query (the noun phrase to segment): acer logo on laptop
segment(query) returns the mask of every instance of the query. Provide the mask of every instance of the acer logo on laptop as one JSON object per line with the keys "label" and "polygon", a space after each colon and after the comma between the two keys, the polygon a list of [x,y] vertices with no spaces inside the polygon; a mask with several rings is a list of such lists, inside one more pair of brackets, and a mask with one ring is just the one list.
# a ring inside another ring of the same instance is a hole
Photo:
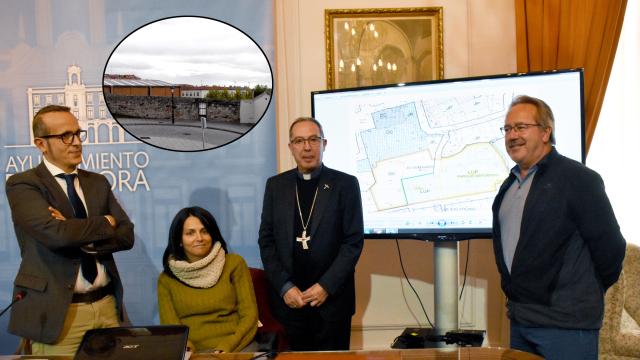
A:
{"label": "acer logo on laptop", "polygon": [[97,359],[112,360],[136,360],[143,359],[166,360],[183,360],[188,336],[188,327],[180,325],[169,325],[165,326],[125,327],[94,329],[86,332],[73,360]]}

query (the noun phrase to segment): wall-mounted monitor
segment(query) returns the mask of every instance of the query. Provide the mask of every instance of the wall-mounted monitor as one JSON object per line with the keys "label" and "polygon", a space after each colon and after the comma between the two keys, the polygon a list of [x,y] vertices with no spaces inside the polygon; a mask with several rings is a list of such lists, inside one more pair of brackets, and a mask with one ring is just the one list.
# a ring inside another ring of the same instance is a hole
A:
{"label": "wall-mounted monitor", "polygon": [[583,71],[579,69],[539,73],[515,74],[323,91],[311,93],[313,116],[321,122],[328,143],[324,156],[324,165],[356,176],[360,184],[364,215],[365,237],[437,240],[457,240],[491,237],[492,220],[491,205],[499,187],[514,164],[506,153],[501,131],[508,106],[515,96],[524,94],[540,98],[549,104],[555,116],[556,147],[561,154],[584,163]]}

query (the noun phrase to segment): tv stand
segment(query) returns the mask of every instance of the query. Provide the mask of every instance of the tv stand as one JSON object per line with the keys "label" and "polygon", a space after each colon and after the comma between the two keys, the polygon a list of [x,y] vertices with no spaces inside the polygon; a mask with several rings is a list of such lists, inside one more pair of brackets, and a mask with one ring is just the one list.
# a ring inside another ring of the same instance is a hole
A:
{"label": "tv stand", "polygon": [[458,279],[459,275],[458,262],[458,241],[435,241],[433,250],[434,252],[434,298],[435,323],[435,330],[438,335],[444,335],[449,331],[458,330]]}
{"label": "tv stand", "polygon": [[458,322],[458,279],[459,275],[458,260],[458,239],[444,235],[433,242],[434,246],[434,296],[435,328],[406,328],[402,334],[393,341],[392,348],[430,348],[454,346],[480,346],[484,338],[484,331],[476,330],[460,330]]}

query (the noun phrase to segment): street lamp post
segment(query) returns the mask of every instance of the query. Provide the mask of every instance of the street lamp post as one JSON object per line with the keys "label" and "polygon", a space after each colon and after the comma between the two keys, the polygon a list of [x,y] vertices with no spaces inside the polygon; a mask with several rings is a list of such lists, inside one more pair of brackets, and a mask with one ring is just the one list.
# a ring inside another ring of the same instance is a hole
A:
{"label": "street lamp post", "polygon": [[174,104],[174,95],[175,87],[173,86],[171,86],[171,117],[172,125],[176,124],[175,123],[174,112],[175,107]]}
{"label": "street lamp post", "polygon": [[201,122],[202,132],[202,139],[203,149],[205,149],[205,133],[207,118],[207,103],[205,102],[199,102],[199,114]]}

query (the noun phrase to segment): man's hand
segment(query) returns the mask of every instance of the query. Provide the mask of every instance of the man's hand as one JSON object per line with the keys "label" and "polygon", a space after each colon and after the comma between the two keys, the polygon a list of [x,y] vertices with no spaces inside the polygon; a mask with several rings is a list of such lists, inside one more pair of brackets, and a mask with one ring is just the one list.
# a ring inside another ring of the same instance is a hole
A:
{"label": "man's hand", "polygon": [[58,220],[65,221],[66,219],[67,218],[63,216],[60,211],[50,206],[49,205],[48,209],[50,212],[52,217]]}
{"label": "man's hand", "polygon": [[104,215],[105,217],[108,221],[110,225],[114,228],[116,228],[117,224],[117,223],[116,219],[113,216],[109,215]]}
{"label": "man's hand", "polygon": [[327,300],[328,294],[324,288],[320,284],[316,283],[302,293],[302,298],[305,303],[309,303],[311,307],[316,307],[321,305]]}
{"label": "man's hand", "polygon": [[303,294],[295,285],[285,293],[283,297],[285,304],[291,308],[300,308],[306,305],[306,303],[303,299]]}

